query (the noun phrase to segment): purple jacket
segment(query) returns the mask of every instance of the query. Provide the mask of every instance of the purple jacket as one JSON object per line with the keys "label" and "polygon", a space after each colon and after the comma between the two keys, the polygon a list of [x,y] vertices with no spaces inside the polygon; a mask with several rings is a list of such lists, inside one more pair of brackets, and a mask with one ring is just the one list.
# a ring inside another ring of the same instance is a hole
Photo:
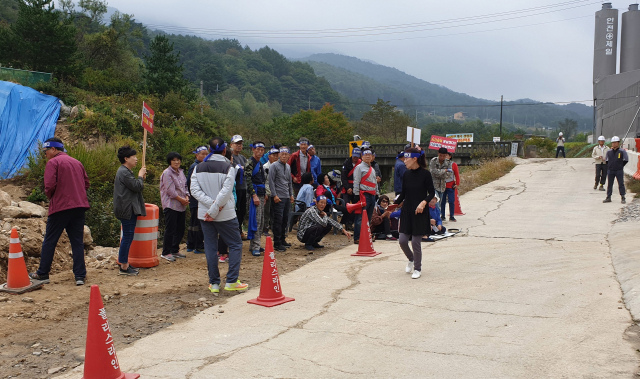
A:
{"label": "purple jacket", "polygon": [[61,152],[46,163],[44,179],[45,194],[50,199],[48,214],[51,215],[57,212],[75,208],[90,208],[86,192],[89,187],[89,180],[83,165],[77,160],[69,156],[65,152]]}

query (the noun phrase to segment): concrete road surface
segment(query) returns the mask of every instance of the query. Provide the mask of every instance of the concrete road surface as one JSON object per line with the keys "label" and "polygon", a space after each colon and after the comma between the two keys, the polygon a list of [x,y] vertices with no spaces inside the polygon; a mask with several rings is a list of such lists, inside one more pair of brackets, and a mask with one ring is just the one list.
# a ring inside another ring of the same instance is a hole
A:
{"label": "concrete road surface", "polygon": [[[621,206],[616,195],[612,204],[603,204],[603,192],[592,190],[594,172],[590,159],[524,160],[507,176],[464,195],[460,201],[465,215],[447,226],[462,228],[465,234],[424,246],[423,277],[414,281],[404,271],[406,260],[397,243],[377,241],[374,247],[383,254],[373,258],[350,257],[355,245],[309,264],[281,278],[285,294],[297,300],[271,309],[245,303],[259,294],[256,288],[230,300],[221,315],[214,306],[189,320],[145,338],[117,353],[124,369],[142,374],[142,378],[391,378],[632,378],[638,370],[637,335],[631,328],[631,315],[622,302],[621,290],[612,266],[607,236]],[[77,379],[79,368],[65,377]]]}

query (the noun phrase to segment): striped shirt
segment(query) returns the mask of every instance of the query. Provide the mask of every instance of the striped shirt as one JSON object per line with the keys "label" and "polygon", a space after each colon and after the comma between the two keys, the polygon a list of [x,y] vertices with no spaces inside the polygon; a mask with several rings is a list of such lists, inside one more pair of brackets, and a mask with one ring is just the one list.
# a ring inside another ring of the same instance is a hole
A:
{"label": "striped shirt", "polygon": [[182,168],[178,168],[178,172],[171,167],[164,170],[160,178],[160,184],[161,204],[164,210],[168,208],[180,212],[186,211],[187,205],[184,205],[177,200],[176,197],[187,198],[187,181]]}
{"label": "striped shirt", "polygon": [[298,240],[302,241],[305,233],[308,229],[314,226],[319,225],[323,227],[326,227],[328,223],[338,230],[343,230],[342,226],[336,221],[331,218],[325,213],[325,215],[321,217],[318,208],[315,206],[311,206],[313,207],[308,208],[301,217],[298,227],[298,232],[297,234]]}

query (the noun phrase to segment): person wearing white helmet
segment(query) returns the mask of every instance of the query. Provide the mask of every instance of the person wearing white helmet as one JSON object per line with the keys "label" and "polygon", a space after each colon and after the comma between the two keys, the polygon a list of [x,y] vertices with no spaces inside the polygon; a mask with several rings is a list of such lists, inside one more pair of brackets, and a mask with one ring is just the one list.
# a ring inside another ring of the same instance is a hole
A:
{"label": "person wearing white helmet", "polygon": [[608,179],[607,196],[603,203],[607,203],[611,202],[611,199],[613,187],[613,182],[614,178],[617,180],[622,204],[626,203],[625,197],[626,193],[624,181],[624,166],[629,162],[628,154],[624,149],[620,149],[620,139],[617,135],[611,138],[611,149],[607,152],[606,157],[608,172]]}
{"label": "person wearing white helmet", "polygon": [[606,183],[607,169],[606,154],[610,149],[605,143],[605,137],[601,135],[598,139],[598,143],[593,149],[592,153],[592,157],[595,161],[596,174],[595,179],[594,189],[598,189],[598,183],[600,184],[599,191],[605,191],[604,187],[605,181]]}
{"label": "person wearing white helmet", "polygon": [[566,158],[564,146],[565,139],[563,136],[563,132],[560,132],[559,135],[556,140],[557,145],[556,158],[558,158],[560,152],[562,152],[563,159],[564,158]]}

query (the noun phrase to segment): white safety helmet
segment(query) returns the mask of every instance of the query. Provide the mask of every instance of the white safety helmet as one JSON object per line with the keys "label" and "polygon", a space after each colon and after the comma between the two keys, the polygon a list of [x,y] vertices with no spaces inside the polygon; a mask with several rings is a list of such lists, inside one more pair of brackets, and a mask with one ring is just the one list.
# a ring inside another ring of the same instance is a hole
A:
{"label": "white safety helmet", "polygon": [[613,138],[612,136],[611,142],[620,142],[620,138],[618,136],[614,136]]}
{"label": "white safety helmet", "polygon": [[563,136],[563,132],[561,132],[560,131],[559,136]]}
{"label": "white safety helmet", "polygon": [[606,141],[606,140],[604,136],[599,136],[598,139],[598,141]]}

